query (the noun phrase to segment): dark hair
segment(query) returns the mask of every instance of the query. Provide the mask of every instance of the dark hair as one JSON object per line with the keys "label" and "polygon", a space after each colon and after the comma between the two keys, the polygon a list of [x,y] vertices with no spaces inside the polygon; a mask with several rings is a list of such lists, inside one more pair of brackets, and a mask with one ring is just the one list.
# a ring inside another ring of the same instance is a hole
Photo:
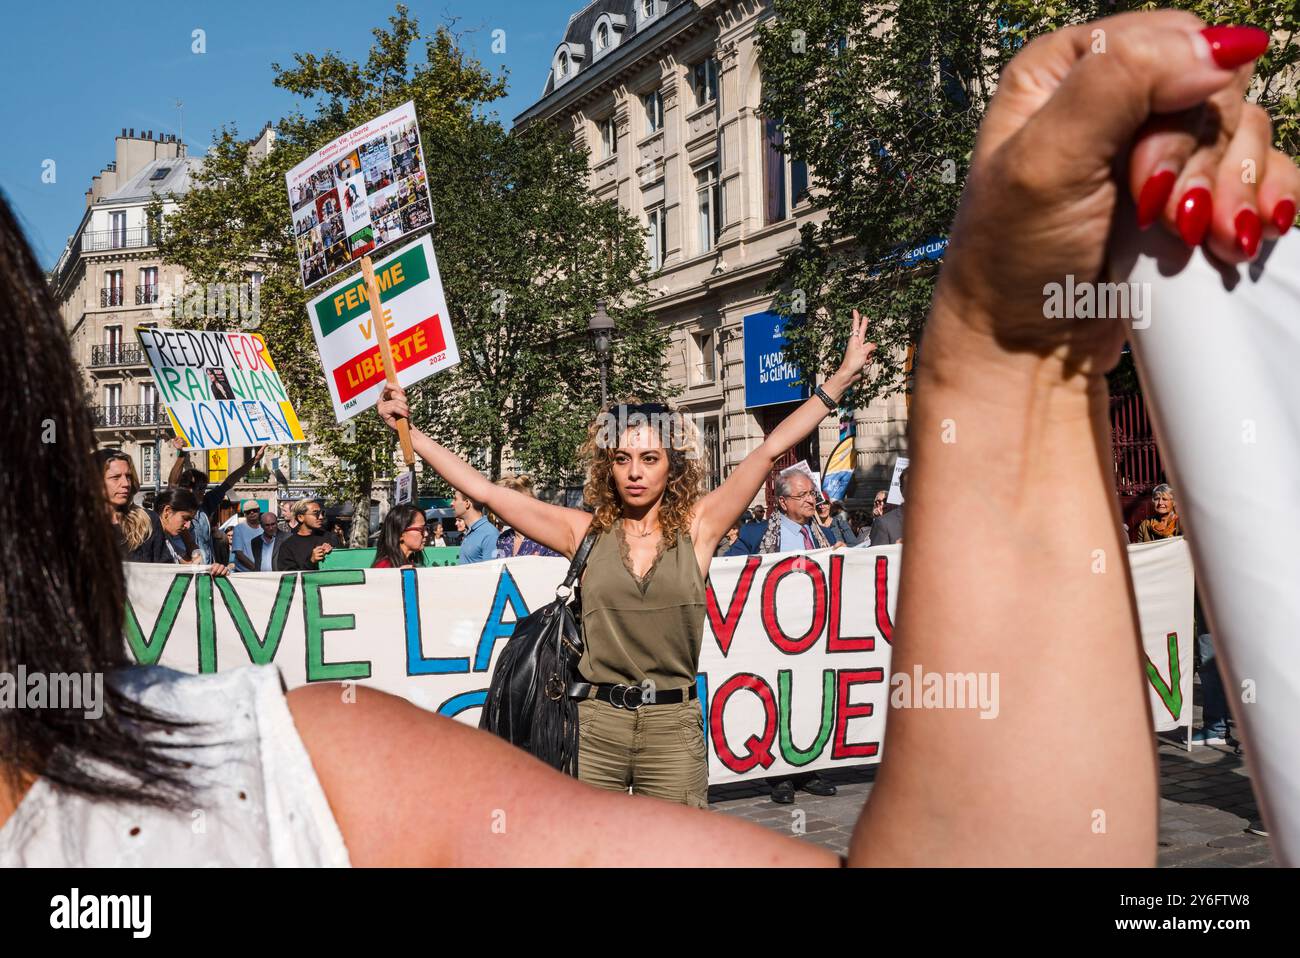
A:
{"label": "dark hair", "polygon": [[200,507],[199,500],[193,492],[187,489],[179,488],[167,489],[157,495],[154,501],[154,511],[160,515],[165,507],[169,508],[174,512],[197,512]]}
{"label": "dark hair", "polygon": [[418,549],[408,557],[404,556],[400,544],[401,537],[405,529],[410,526],[415,516],[422,514],[421,510],[414,505],[408,503],[395,506],[389,511],[383,522],[377,545],[375,565],[385,558],[393,568],[408,564],[420,566],[424,563],[423,549]]}
{"label": "dark hair", "polygon": [[209,476],[207,472],[194,468],[188,468],[183,470],[176,484],[179,488],[194,490],[201,488],[209,484]]}
{"label": "dark hair", "polygon": [[[0,420],[0,445],[7,463],[0,481],[0,528],[24,528],[24,534],[0,536],[0,655],[0,672],[14,673],[21,664],[30,673],[110,674],[103,687],[103,716],[88,720],[82,708],[8,709],[0,711],[0,772],[17,793],[28,776],[41,776],[54,787],[93,797],[170,807],[189,793],[184,762],[153,734],[185,725],[139,704],[119,690],[110,673],[132,664],[123,637],[125,581],[108,512],[104,507],[103,457],[94,455],[94,432],[62,318],[41,270],[6,200],[0,197],[0,336],[11,347],[5,387],[6,409]],[[42,441],[50,429],[58,441]]]}

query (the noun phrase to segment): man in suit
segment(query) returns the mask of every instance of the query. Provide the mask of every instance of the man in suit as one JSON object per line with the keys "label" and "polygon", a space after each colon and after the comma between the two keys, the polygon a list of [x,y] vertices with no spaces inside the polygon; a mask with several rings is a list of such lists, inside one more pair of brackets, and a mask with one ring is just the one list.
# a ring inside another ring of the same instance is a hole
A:
{"label": "man in suit", "polygon": [[290,533],[279,529],[278,520],[273,512],[263,512],[260,516],[260,524],[261,534],[252,541],[251,548],[254,565],[253,571],[271,572],[275,570],[275,560],[282,543],[290,538]]}
{"label": "man in suit", "polygon": [[[875,518],[872,522],[870,544],[874,546],[894,544],[903,541],[904,504],[900,504],[897,509]],[[899,476],[899,488],[905,504],[906,496],[908,470],[904,469]]]}

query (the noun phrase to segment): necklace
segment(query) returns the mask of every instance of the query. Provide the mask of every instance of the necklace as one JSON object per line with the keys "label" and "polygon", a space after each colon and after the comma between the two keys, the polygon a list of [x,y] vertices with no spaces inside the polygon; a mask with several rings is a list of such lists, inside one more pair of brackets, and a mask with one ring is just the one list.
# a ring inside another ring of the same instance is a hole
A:
{"label": "necklace", "polygon": [[[655,530],[653,523],[647,531],[637,531],[634,527],[631,529],[632,533],[638,537],[643,538],[647,537],[653,534]],[[629,530],[628,520],[624,519],[623,522],[623,526],[625,531]]]}

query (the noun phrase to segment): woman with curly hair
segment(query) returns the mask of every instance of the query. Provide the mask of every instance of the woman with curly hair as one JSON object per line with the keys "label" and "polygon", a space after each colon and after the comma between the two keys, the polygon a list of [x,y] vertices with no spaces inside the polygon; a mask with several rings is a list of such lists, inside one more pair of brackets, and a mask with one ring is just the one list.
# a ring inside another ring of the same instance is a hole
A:
{"label": "woman with curly hair", "polygon": [[[412,425],[411,434],[416,452],[463,495],[482,501],[514,530],[570,558],[590,532],[596,535],[581,582],[585,652],[579,665],[585,697],[579,703],[578,778],[600,788],[649,795],[696,807],[707,805],[707,754],[695,683],[703,633],[707,573],[718,544],[765,483],[778,459],[838,407],[839,399],[859,380],[876,347],[865,339],[866,322],[856,314],[841,368],[737,467],[719,488],[705,495],[699,438],[687,417],[663,404],[630,402],[609,407],[590,425],[582,453],[587,469],[584,498],[592,513],[545,503],[521,491],[495,484]],[[387,386],[378,410],[391,427],[410,414],[403,390]]]}

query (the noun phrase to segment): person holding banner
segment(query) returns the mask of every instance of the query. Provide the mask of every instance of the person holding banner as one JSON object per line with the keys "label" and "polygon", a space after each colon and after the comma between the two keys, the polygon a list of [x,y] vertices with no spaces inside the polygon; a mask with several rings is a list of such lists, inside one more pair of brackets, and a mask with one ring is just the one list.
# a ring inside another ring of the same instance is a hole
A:
{"label": "person holding banner", "polygon": [[[855,312],[841,367],[780,425],[712,493],[704,494],[698,438],[688,417],[660,403],[619,403],[604,410],[590,426],[582,454],[588,466],[584,498],[595,513],[548,504],[520,491],[496,484],[412,425],[414,450],[457,490],[457,497],[483,503],[517,532],[570,558],[589,534],[596,535],[581,582],[585,651],[580,665],[579,714],[578,777],[605,790],[647,795],[698,807],[707,805],[707,752],[696,683],[705,612],[705,578],[718,545],[765,483],[777,461],[838,407],[839,399],[862,377],[876,346],[866,340],[866,321]],[[403,389],[388,385],[377,407],[382,418],[393,429],[410,414]],[[812,520],[812,480],[800,473],[807,486],[807,519]]]}
{"label": "person holding banner", "polygon": [[[1135,604],[1109,465],[1106,372],[1117,360],[1128,329],[1120,322],[1045,320],[1041,292],[1047,276],[1098,276],[1121,188],[1136,196],[1169,141],[1146,125],[1155,114],[1222,104],[1220,141],[1190,145],[1181,158],[1215,172],[1226,198],[1257,204],[1300,193],[1300,170],[1269,146],[1270,122],[1240,102],[1251,72],[1237,69],[1265,51],[1268,35],[1250,28],[1214,28],[1188,13],[1164,10],[1116,16],[1036,38],[1006,68],[983,123],[919,355],[910,427],[913,479],[893,652],[897,671],[926,666],[997,672],[1007,694],[996,722],[962,709],[897,709],[890,717],[889,747],[848,849],[850,865],[1151,866],[1156,862],[1158,778]],[[319,683],[282,694],[276,668],[250,666],[200,676],[126,665],[124,580],[103,502],[104,478],[92,462],[93,427],[58,306],[7,204],[0,202],[0,336],[9,346],[8,414],[0,423],[0,526],[25,530],[0,542],[0,669],[108,675],[103,715],[93,720],[72,709],[0,709],[0,866],[239,863],[359,865],[834,866],[838,857],[823,848],[745,821],[588,788],[490,735],[370,688]],[[650,575],[669,516],[652,513],[641,494],[665,480],[670,451],[636,432],[618,435],[611,472],[632,565]],[[590,525],[530,499],[517,522],[571,551]],[[493,497],[492,484],[424,436],[417,441],[451,483]],[[688,549],[705,560],[724,529],[697,507]],[[775,431],[785,438],[811,430],[819,416],[805,406]],[[734,493],[761,485],[770,465],[745,461]],[[1258,182],[1242,183],[1231,148],[1260,158]],[[1231,250],[1234,204],[1226,204],[1212,241]],[[719,488],[715,516],[737,517],[753,493],[733,505]],[[1107,575],[1091,574],[1088,560],[1099,547],[1115,558]],[[1043,535],[1041,503],[1070,502]],[[407,411],[399,391],[380,407],[390,424]],[[961,443],[941,442],[944,421],[964,423]],[[54,418],[59,442],[35,442],[42,422]],[[1105,31],[1106,55],[1091,53],[1094,28]],[[192,828],[196,806],[221,827]],[[487,823],[509,814],[508,840]],[[502,514],[523,505],[501,491]],[[866,359],[859,323],[851,351]]]}

